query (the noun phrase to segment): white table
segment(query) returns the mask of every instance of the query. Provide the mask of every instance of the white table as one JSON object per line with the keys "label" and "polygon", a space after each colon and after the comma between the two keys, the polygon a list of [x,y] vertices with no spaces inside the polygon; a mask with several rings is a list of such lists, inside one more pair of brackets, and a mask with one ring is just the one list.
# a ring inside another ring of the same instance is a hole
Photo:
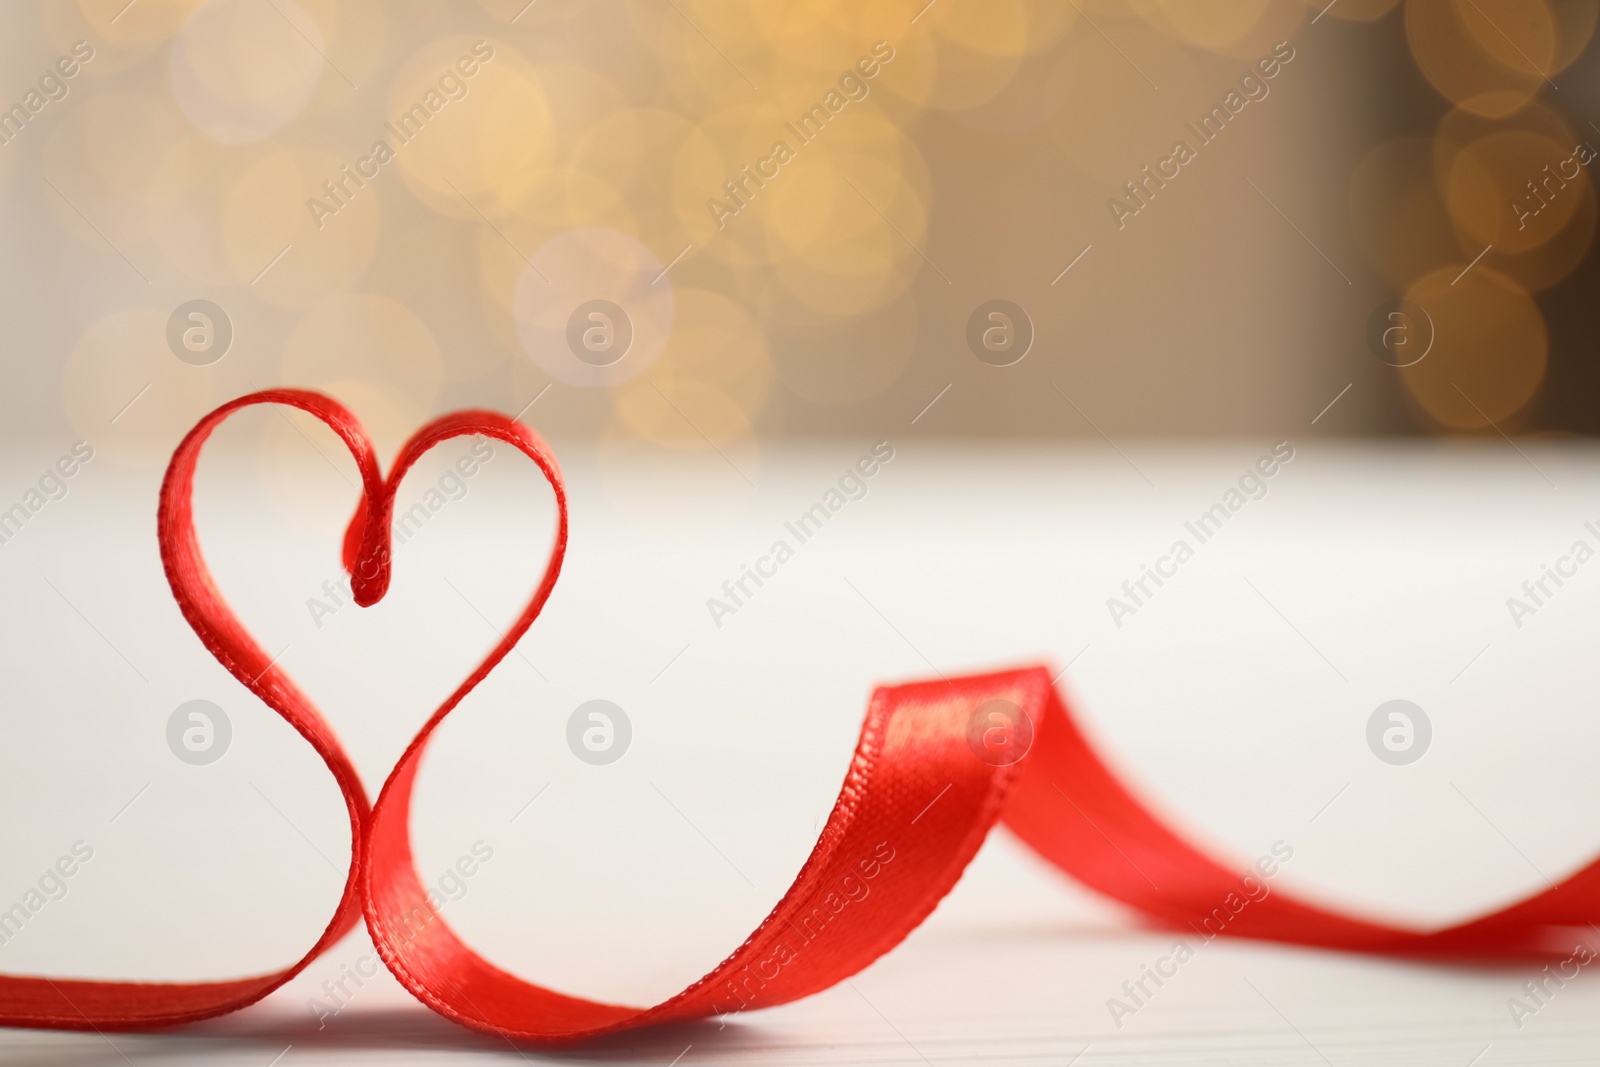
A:
{"label": "white table", "polygon": [[[1450,922],[1534,891],[1600,851],[1600,721],[1591,713],[1600,564],[1584,567],[1517,628],[1505,602],[1600,520],[1596,453],[1578,444],[1356,446],[1307,436],[1291,461],[1119,629],[1104,603],[1226,491],[1273,442],[965,448],[896,438],[896,456],[719,629],[704,603],[831,486],[871,441],[675,457],[566,445],[574,534],[567,570],[542,620],[441,732],[418,789],[417,854],[431,879],[480,839],[495,851],[445,913],[460,932],[503,967],[568,992],[644,1004],[672,994],[732,950],[783,892],[833,802],[872,683],[1044,659],[1071,666],[1061,684],[1110,758],[1178,827],[1241,867],[1281,838],[1296,849],[1276,883],[1320,902],[1419,927]],[[68,887],[0,950],[6,972],[186,980],[262,971],[295,958],[315,937],[336,899],[348,851],[338,794],[306,746],[209,659],[177,613],[158,567],[153,520],[159,470],[122,468],[103,455],[0,550],[6,742],[0,749],[0,907],[10,906],[73,841],[95,848]],[[782,1009],[527,1057],[537,1062],[993,1063],[1547,1064],[1593,1062],[1600,1045],[1600,984],[1584,971],[1517,1027],[1506,1004],[1533,974],[1526,966],[1451,969],[1245,942],[1210,944],[1120,1029],[1105,1002],[1172,942],[1060,878],[999,831],[946,902],[903,946],[849,983]],[[330,576],[352,491],[322,457],[248,417],[201,472],[201,534],[220,583],[256,634],[331,716],[373,791],[417,725],[517,609],[548,543],[549,507],[528,466],[503,450],[401,548],[394,591],[378,609],[341,608],[316,626],[306,603]],[[444,1023],[380,974],[320,1028],[306,1002],[371,950],[358,934],[255,1009],[180,1032],[146,1036],[0,1032],[0,1056],[12,1063],[383,1064],[522,1059],[517,1050]],[[179,703],[200,697],[224,707],[234,732],[227,755],[209,767],[184,764],[166,748],[166,722]],[[573,708],[597,697],[626,708],[634,730],[630,752],[609,767],[580,763],[563,738]],[[1428,755],[1407,767],[1384,764],[1366,746],[1367,717],[1395,697],[1424,707],[1434,728]],[[19,497],[59,449],[12,450],[0,496]],[[435,465],[401,499],[438,482]]]}

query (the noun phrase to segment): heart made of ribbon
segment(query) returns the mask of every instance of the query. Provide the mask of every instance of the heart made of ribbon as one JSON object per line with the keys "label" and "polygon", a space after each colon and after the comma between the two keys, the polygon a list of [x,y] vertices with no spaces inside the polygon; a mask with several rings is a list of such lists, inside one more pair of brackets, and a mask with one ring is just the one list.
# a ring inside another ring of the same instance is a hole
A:
{"label": "heart made of ribbon", "polygon": [[[750,936],[712,971],[672,998],[645,1010],[573,997],[529,983],[489,963],[458,937],[430,902],[411,855],[409,820],[414,780],[432,731],[508,653],[540,613],[560,572],[569,528],[566,495],[558,464],[541,438],[520,422],[490,411],[463,411],[429,422],[405,444],[386,478],[359,420],[338,402],[315,392],[282,389],[243,396],[207,414],[179,444],[163,481],[158,517],[160,550],[173,597],[203,644],[229,672],[292,725],[317,751],[342,791],[350,817],[352,863],[339,904],[318,941],[294,965],[257,977],[200,983],[149,983],[0,975],[0,1025],[65,1029],[144,1029],[195,1021],[243,1008],[286,982],[351,930],[362,914],[378,953],[394,976],[423,1003],[461,1024],[523,1042],[568,1042],[645,1025],[775,1006],[826,989],[860,971],[902,941],[952,888],[997,819],[1066,875],[1140,912],[1149,922],[1200,937],[1239,936],[1364,952],[1439,958],[1563,958],[1600,917],[1600,860],[1514,905],[1442,930],[1421,932],[1371,923],[1297,900],[1284,891],[1252,894],[1254,869],[1230,870],[1174,833],[1121,782],[1088,743],[1042,665],[875,689],[845,782],[815,847],[787,892]],[[557,533],[544,575],[515,623],[419,730],[370,805],[352,763],[323,716],[247,632],[221,596],[204,562],[193,523],[192,484],[201,449],[215,428],[241,408],[265,403],[289,405],[318,417],[345,441],[360,470],[363,491],[341,553],[358,604],[374,605],[389,588],[393,497],[406,472],[431,448],[454,437],[483,434],[528,455],[552,487],[558,514]]]}

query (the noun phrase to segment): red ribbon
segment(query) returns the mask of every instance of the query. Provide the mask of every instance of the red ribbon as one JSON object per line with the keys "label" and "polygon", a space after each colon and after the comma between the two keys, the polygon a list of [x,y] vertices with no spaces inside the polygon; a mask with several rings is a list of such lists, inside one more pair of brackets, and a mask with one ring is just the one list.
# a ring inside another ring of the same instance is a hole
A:
{"label": "red ribbon", "polygon": [[[403,448],[385,479],[364,430],[349,410],[324,395],[276,389],[241,397],[208,414],[178,445],[163,483],[158,519],[160,547],[169,583],[186,620],[221,664],[294,727],[320,755],[343,792],[350,819],[353,861],[339,905],[322,935],[297,963],[269,974],[221,982],[147,984],[0,975],[0,1024],[67,1029],[138,1029],[190,1022],[237,1010],[269,994],[350,931],[362,911],[377,951],[396,978],[430,1008],[465,1025],[518,1040],[559,1043],[659,1022],[779,1005],[825,989],[861,970],[904,939],[950,890],[998,818],[1061,871],[1164,926],[1367,952],[1454,957],[1566,956],[1576,927],[1587,930],[1600,912],[1600,860],[1513,906],[1438,932],[1420,933],[1350,918],[1272,891],[1217,923],[1217,910],[1241,890],[1241,875],[1203,854],[1164,825],[1120,782],[1089,745],[1041,666],[875,690],[846,780],[816,846],[789,890],[747,940],[706,976],[662,1004],[644,1010],[572,997],[520,980],[477,955],[430,906],[411,854],[409,819],[413,783],[431,732],[523,636],[550,596],[565,553],[568,520],[564,487],[557,463],[540,437],[520,423],[487,410],[455,413],[426,425]],[[215,428],[240,408],[263,403],[287,404],[313,414],[340,435],[361,469],[362,499],[344,537],[343,556],[357,602],[368,607],[382,598],[390,580],[392,509],[396,488],[417,459],[444,440],[479,434],[509,443],[533,460],[553,488],[560,523],[543,579],[503,638],[421,728],[372,805],[328,722],[246,631],[218,592],[200,552],[192,517],[193,478],[202,447]],[[1013,743],[1031,736],[1031,747],[980,759],[984,707],[1012,709]]]}

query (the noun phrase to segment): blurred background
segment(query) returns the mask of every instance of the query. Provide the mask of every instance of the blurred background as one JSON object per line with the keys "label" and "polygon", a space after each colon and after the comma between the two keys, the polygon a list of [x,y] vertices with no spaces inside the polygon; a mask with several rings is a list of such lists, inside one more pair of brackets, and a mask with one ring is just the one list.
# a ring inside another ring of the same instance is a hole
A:
{"label": "blurred background", "polygon": [[203,410],[256,386],[319,387],[356,406],[387,450],[427,415],[471,403],[515,412],[537,397],[540,430],[614,451],[727,452],[758,464],[763,443],[789,436],[874,435],[917,418],[918,433],[955,436],[1256,435],[1306,426],[1347,434],[1587,432],[1600,426],[1594,395],[1592,121],[1594,0],[1029,0],[833,3],[344,0],[48,0],[0,9],[0,197],[8,240],[0,265],[0,306],[10,343],[0,404],[6,435],[87,438],[117,463],[155,468]]}

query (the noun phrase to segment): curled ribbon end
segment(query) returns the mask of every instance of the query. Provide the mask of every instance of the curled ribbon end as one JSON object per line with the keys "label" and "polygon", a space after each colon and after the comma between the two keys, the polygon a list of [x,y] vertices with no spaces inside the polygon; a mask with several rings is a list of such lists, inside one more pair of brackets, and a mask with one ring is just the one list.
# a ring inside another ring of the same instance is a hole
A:
{"label": "curled ribbon end", "polygon": [[391,559],[386,529],[373,528],[367,531],[355,564],[348,569],[351,576],[353,598],[357,604],[363,607],[369,607],[379,602],[386,593],[390,583]]}
{"label": "curled ribbon end", "polygon": [[369,607],[379,602],[387,592],[390,578],[390,556],[386,516],[381,510],[369,517],[367,498],[363,496],[345,532],[341,553],[342,563],[351,580],[353,598],[359,606]]}
{"label": "curled ribbon end", "polygon": [[371,607],[380,601],[387,591],[388,583],[387,567],[382,574],[371,579],[365,579],[359,574],[352,575],[352,589],[354,602],[362,607]]}

